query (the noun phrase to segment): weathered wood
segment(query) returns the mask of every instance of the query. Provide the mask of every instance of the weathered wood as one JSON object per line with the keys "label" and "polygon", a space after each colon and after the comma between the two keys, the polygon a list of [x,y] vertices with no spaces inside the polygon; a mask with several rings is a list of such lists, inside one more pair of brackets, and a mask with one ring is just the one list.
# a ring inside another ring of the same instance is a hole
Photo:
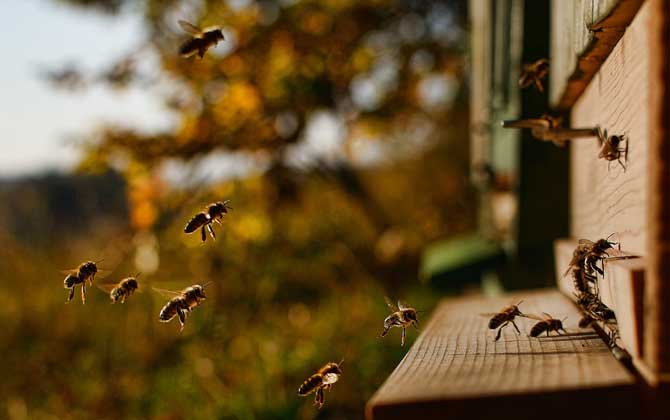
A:
{"label": "weathered wood", "polygon": [[[467,297],[444,300],[437,308],[424,330],[397,368],[369,402],[367,409],[367,419],[420,419],[497,418],[502,412],[516,419],[570,419],[578,412],[580,418],[624,418],[639,409],[633,378],[614,358],[602,340],[591,331],[578,329],[577,324],[580,316],[574,304],[556,289],[512,294],[498,298]],[[548,338],[531,338],[526,335],[535,321],[527,319],[516,319],[523,335],[517,335],[510,324],[499,341],[493,341],[495,333],[487,328],[488,319],[478,314],[486,312],[496,312],[503,307],[524,298],[521,308],[526,313],[548,312],[557,318],[568,317],[564,324],[570,335]]]}
{"label": "weathered wood", "polygon": [[644,0],[552,0],[552,37],[550,102],[556,109],[565,111],[570,109],[583,92],[623,34],[642,4]]}
{"label": "weathered wood", "polygon": [[646,105],[648,111],[649,131],[647,137],[650,160],[647,174],[649,194],[646,217],[648,224],[647,244],[648,252],[648,263],[645,287],[645,360],[660,380],[670,383],[670,213],[670,13],[670,0],[650,0],[646,5],[651,17],[648,22],[649,38],[646,46],[649,57],[648,71],[645,75],[651,88]]}
{"label": "weathered wood", "polygon": [[647,252],[647,213],[646,209],[648,196],[647,171],[649,160],[648,140],[649,132],[648,106],[650,85],[647,77],[649,61],[648,43],[649,8],[644,5],[636,17],[575,106],[572,111],[572,125],[581,127],[599,125],[611,134],[626,134],[628,138],[628,156],[625,173],[619,163],[598,159],[599,145],[595,139],[577,140],[571,143],[571,195],[572,199],[571,236],[575,238],[602,238],[616,232],[615,239],[623,244],[628,252],[645,256]]}
{"label": "weathered wood", "polygon": [[[598,288],[602,302],[615,312],[617,320],[622,345],[634,358],[636,365],[640,364],[643,353],[643,310],[644,278],[645,258],[636,258],[632,259],[605,261],[605,276],[598,276]],[[572,240],[559,240],[555,242],[556,275],[558,280],[558,287],[561,292],[576,301],[573,279],[571,274],[564,276],[577,243],[577,239]]]}

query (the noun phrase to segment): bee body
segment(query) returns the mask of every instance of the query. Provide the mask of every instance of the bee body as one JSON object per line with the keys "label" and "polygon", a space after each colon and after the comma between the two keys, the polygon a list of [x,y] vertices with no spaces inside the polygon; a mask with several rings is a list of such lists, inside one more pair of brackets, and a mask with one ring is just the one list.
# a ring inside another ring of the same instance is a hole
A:
{"label": "bee body", "polygon": [[547,76],[549,69],[549,61],[546,59],[540,59],[533,63],[524,65],[522,73],[519,80],[519,86],[523,89],[533,85],[536,87],[539,92],[543,92],[544,88],[543,87],[542,80]]}
{"label": "bee body", "polygon": [[388,333],[391,328],[396,327],[402,328],[401,342],[401,346],[404,346],[406,334],[406,328],[412,325],[418,329],[418,324],[417,311],[413,308],[405,307],[400,301],[397,306],[396,306],[387,300],[387,304],[391,309],[396,310],[384,319],[384,327],[380,337],[384,337]]}
{"label": "bee body", "polygon": [[74,270],[70,274],[69,272],[64,280],[64,288],[70,289],[66,303],[71,301],[74,297],[75,289],[76,285],[81,285],[81,295],[82,303],[85,303],[86,299],[86,292],[85,290],[86,282],[92,283],[97,272],[98,271],[96,263],[92,261],[88,261],[81,264]]}
{"label": "bee body", "polygon": [[495,340],[496,341],[500,339],[503,330],[510,322],[520,335],[520,330],[513,320],[518,316],[524,316],[521,312],[518,307],[522,302],[520,302],[515,305],[511,305],[502,309],[501,311],[493,315],[490,319],[488,325],[488,329],[498,329]]}
{"label": "bee body", "polygon": [[536,323],[532,328],[530,332],[530,337],[537,337],[543,333],[546,333],[548,337],[550,332],[554,331],[560,334],[560,331],[565,331],[562,324],[561,320],[551,318],[547,318]]}
{"label": "bee body", "polygon": [[207,50],[225,39],[223,33],[220,28],[216,27],[204,31],[194,25],[180,19],[179,24],[184,30],[193,36],[179,46],[179,52],[182,57],[186,58],[196,54],[201,59],[203,58]]}
{"label": "bee body", "polygon": [[[613,161],[617,161],[622,167],[625,172],[626,167],[621,160],[622,156],[627,160],[627,152],[628,140],[626,135],[616,135],[608,136],[606,129],[600,138],[602,145],[598,157],[608,161],[608,171],[609,169],[609,164]],[[623,142],[627,143],[625,147],[620,147]]]}
{"label": "bee body", "polygon": [[340,366],[342,362],[339,363],[329,362],[312,375],[299,386],[298,391],[298,396],[306,396],[314,392],[316,393],[314,404],[319,408],[321,408],[325,400],[324,390],[329,388],[339,380],[340,375],[342,375],[342,370]]}
{"label": "bee body", "polygon": [[205,230],[206,228],[213,240],[216,240],[216,235],[212,226],[212,222],[221,223],[220,221],[230,208],[228,205],[229,201],[227,199],[226,201],[213,203],[207,206],[207,209],[200,212],[193,216],[184,229],[184,233],[192,233],[199,229],[201,230],[201,240],[206,242],[206,234]]}
{"label": "bee body", "polygon": [[138,289],[138,283],[136,278],[132,277],[128,277],[128,278],[121,280],[118,285],[113,288],[110,292],[110,298],[114,304],[115,303],[121,300],[121,303],[125,303],[125,299],[135,292],[134,291]]}
{"label": "bee body", "polygon": [[180,324],[180,330],[183,330],[187,314],[200,304],[202,300],[206,299],[203,286],[198,285],[194,285],[183,290],[176,296],[171,299],[164,305],[159,314],[159,320],[162,322],[169,322],[176,316],[178,317]]}

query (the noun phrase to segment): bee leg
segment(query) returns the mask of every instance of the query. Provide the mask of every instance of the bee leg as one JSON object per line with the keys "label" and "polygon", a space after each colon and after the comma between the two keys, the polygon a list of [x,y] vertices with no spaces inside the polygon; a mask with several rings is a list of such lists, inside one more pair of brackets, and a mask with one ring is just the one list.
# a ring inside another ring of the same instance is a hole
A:
{"label": "bee leg", "polygon": [[520,335],[521,334],[519,329],[518,327],[513,320],[511,322],[514,327],[516,330],[518,335]]}
{"label": "bee leg", "polygon": [[205,226],[201,227],[201,241],[204,242],[206,241],[206,236],[205,227],[203,227]]}
{"label": "bee leg", "polygon": [[81,288],[81,296],[82,304],[85,304],[86,302],[86,295],[85,282],[83,282]]}
{"label": "bee leg", "polygon": [[73,287],[71,287],[69,293],[68,298],[66,302],[67,303],[69,303],[74,297],[75,292],[75,288]]}
{"label": "bee leg", "polygon": [[177,313],[180,324],[180,332],[183,331],[185,324],[186,317],[185,313],[181,310],[178,310]]}
{"label": "bee leg", "polygon": [[211,223],[209,224],[207,224],[207,228],[213,240],[216,240],[216,236],[212,226]]}
{"label": "bee leg", "polygon": [[626,171],[626,166],[621,162],[620,157],[617,160],[617,161],[621,166],[622,167],[624,172]]}
{"label": "bee leg", "polygon": [[406,334],[406,330],[404,326],[402,327],[401,342],[401,347],[404,346]]}
{"label": "bee leg", "polygon": [[503,328],[507,326],[508,323],[506,322],[500,326],[497,333],[495,340],[496,341],[498,341],[500,339],[502,332]]}
{"label": "bee leg", "polygon": [[543,85],[541,80],[538,78],[535,79],[535,83],[537,90],[541,93],[542,93],[544,89],[543,90]]}
{"label": "bee leg", "polygon": [[316,392],[315,399],[315,405],[320,409],[323,405],[325,401],[325,396],[323,390],[323,388],[318,388]]}

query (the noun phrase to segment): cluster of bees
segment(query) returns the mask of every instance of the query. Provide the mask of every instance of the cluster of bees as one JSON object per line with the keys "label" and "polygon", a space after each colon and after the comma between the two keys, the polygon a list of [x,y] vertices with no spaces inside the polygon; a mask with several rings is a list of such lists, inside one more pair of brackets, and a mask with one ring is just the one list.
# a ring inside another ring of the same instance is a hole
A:
{"label": "cluster of bees", "polygon": [[[549,140],[560,146],[564,145],[565,141],[575,137],[596,137],[599,143],[599,149],[598,158],[608,161],[608,171],[610,168],[610,164],[615,161],[619,163],[625,172],[626,168],[625,162],[628,157],[628,138],[625,134],[621,135],[608,135],[607,130],[601,130],[599,126],[594,129],[570,129],[562,128],[562,118],[546,113],[539,118],[516,120],[520,123],[528,123],[519,125],[503,124],[508,127],[530,128],[533,136],[542,140]],[[544,92],[543,81],[547,76],[549,71],[549,61],[543,58],[532,63],[524,65],[518,83],[521,89],[533,86],[540,92]]]}

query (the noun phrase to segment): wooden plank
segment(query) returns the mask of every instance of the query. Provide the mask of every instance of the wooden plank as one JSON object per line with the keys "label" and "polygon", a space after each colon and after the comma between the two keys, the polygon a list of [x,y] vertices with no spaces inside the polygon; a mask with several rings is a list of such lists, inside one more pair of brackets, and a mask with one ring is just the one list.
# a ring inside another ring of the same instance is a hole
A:
{"label": "wooden plank", "polygon": [[[643,356],[643,306],[645,258],[636,258],[636,259],[608,261],[605,265],[605,276],[598,278],[598,287],[602,302],[615,312],[621,338],[621,344],[631,355],[637,364]],[[556,274],[559,290],[575,301],[573,280],[570,275],[564,276],[577,243],[577,239],[571,240],[566,239],[555,241]]]}
{"label": "wooden plank", "polygon": [[617,240],[625,244],[627,251],[640,255],[647,255],[647,214],[646,209],[648,194],[647,182],[649,121],[647,111],[650,86],[647,77],[649,56],[647,52],[648,38],[649,8],[645,4],[603,65],[572,111],[572,125],[578,127],[599,125],[611,134],[625,134],[629,137],[628,151],[629,155],[625,173],[616,161],[611,163],[598,158],[599,144],[595,139],[576,140],[571,143],[571,195],[572,201],[571,236],[575,238],[598,238],[605,237],[614,232],[618,233]]}
{"label": "wooden plank", "polygon": [[552,0],[552,37],[550,101],[553,107],[561,111],[568,111],[581,95],[602,63],[607,58],[642,5],[643,0]]}
{"label": "wooden plank", "polygon": [[[670,382],[670,288],[669,284],[670,272],[670,100],[670,0],[650,0],[647,4],[651,18],[648,23],[649,37],[647,47],[649,62],[646,77],[653,88],[648,96],[647,110],[649,125],[648,139],[649,143],[648,186],[650,192],[647,207],[648,233],[647,237],[648,259],[647,277],[645,287],[645,360],[660,381]],[[667,414],[668,389],[664,385],[665,391],[665,410]]]}
{"label": "wooden plank", "polygon": [[[421,334],[400,364],[369,402],[366,410],[367,418],[376,420],[418,418],[422,419],[497,418],[502,412],[516,419],[538,419],[559,419],[572,418],[578,409],[580,418],[599,419],[625,418],[640,409],[633,376],[617,362],[603,341],[592,332],[577,329],[580,316],[574,304],[556,289],[518,293],[496,298],[466,297],[447,299],[441,302]],[[565,326],[571,334],[562,337],[544,338],[530,338],[525,333],[534,325],[531,319],[519,319],[517,323],[524,333],[518,336],[510,326],[505,330],[499,342],[493,341],[493,332],[487,329],[488,320],[478,315],[483,312],[493,312],[520,299],[525,299],[520,308],[527,312],[548,312],[558,318],[568,317]]]}

